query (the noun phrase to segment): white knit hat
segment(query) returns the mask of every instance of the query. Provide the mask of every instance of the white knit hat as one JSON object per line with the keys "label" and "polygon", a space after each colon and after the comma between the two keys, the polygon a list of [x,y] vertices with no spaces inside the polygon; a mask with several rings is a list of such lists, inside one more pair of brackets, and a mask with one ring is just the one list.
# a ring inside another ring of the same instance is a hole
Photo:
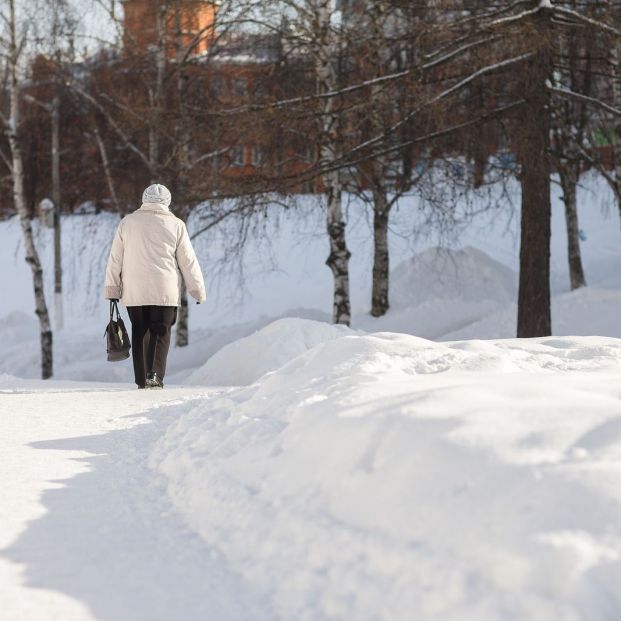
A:
{"label": "white knit hat", "polygon": [[144,190],[142,198],[143,203],[151,203],[160,204],[168,207],[171,202],[171,193],[164,185],[158,184],[153,184]]}

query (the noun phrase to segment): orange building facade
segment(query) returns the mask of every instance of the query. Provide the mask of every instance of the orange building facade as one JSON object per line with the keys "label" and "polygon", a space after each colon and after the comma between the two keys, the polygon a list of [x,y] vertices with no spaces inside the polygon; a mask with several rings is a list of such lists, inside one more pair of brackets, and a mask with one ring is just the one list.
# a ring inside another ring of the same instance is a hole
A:
{"label": "orange building facade", "polygon": [[[218,4],[215,0],[178,0],[174,2],[162,2],[162,0],[123,0],[124,16],[124,46],[126,53],[144,54],[152,46],[157,45],[160,35],[167,39],[167,54],[170,59],[175,57],[179,47],[184,51],[189,50],[192,56],[206,53],[214,37],[214,27]],[[158,29],[158,10],[160,14],[161,25]]]}
{"label": "orange building facade", "polygon": [[[180,47],[188,58],[203,56],[217,44],[218,50],[204,63],[194,62],[184,70],[185,75],[201,81],[206,93],[206,100],[232,108],[259,101],[273,95],[274,81],[268,74],[274,59],[269,51],[257,52],[256,46],[250,54],[243,38],[227,37],[216,42],[216,20],[219,2],[211,0],[124,0],[124,48],[127,56],[138,57],[147,55],[152,47],[159,44],[158,29],[166,35],[167,58],[174,63]],[[302,154],[295,144],[273,144],[279,140],[278,128],[257,126],[244,128],[242,133],[229,129],[219,135],[220,144],[210,145],[213,150],[223,149],[223,154],[217,159],[220,163],[220,180],[233,183],[263,178],[273,173],[274,160],[286,160],[285,173],[289,176],[299,175],[310,167],[315,154],[306,145]],[[313,184],[304,184],[304,189],[314,191]],[[158,10],[162,11],[160,16],[158,25]]]}

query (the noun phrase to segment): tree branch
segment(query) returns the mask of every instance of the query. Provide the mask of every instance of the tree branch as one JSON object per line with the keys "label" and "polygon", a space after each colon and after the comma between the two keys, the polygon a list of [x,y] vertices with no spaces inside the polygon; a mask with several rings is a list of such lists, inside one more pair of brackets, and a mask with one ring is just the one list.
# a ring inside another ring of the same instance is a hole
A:
{"label": "tree branch", "polygon": [[569,90],[569,89],[557,87],[548,84],[547,88],[552,92],[565,97],[583,102],[590,103],[616,116],[621,116],[621,109],[616,108],[598,99]]}

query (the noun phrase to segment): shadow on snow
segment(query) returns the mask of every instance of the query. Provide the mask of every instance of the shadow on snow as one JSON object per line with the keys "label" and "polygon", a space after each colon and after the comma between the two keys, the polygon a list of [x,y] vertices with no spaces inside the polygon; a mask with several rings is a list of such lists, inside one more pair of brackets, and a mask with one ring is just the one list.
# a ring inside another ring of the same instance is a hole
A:
{"label": "shadow on snow", "polygon": [[89,471],[63,481],[65,487],[44,491],[41,501],[46,509],[45,515],[32,523],[14,544],[0,552],[4,557],[25,566],[25,582],[28,587],[59,591],[85,604],[97,619],[108,621],[204,620],[235,621],[274,619],[262,595],[253,592],[240,576],[227,569],[225,560],[187,527],[166,496],[164,483],[146,464],[151,446],[180,412],[174,405],[140,413],[150,421],[127,430],[119,430],[99,435],[33,443],[33,447],[41,450],[84,451],[93,454],[79,460],[89,464]]}

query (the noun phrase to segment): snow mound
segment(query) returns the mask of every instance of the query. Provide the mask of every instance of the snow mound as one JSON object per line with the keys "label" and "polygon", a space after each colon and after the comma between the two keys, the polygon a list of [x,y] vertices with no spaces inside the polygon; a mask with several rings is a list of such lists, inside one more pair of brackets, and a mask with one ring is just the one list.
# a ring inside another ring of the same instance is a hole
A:
{"label": "snow mound", "polygon": [[167,477],[169,496],[198,534],[224,554],[234,568],[272,599],[279,618],[372,621],[408,621],[412,619],[453,619],[457,621],[494,621],[507,617],[536,620],[588,618],[595,621],[621,617],[621,431],[620,400],[621,340],[600,337],[547,338],[523,340],[435,343],[412,336],[389,333],[333,339],[320,344],[249,386],[238,388],[192,408],[156,443],[150,463]]}
{"label": "snow mound", "polygon": [[[574,291],[561,294],[553,297],[551,307],[554,334],[589,335],[604,335],[621,338],[621,291],[585,287]],[[464,325],[442,336],[443,340],[460,340],[472,338],[508,338],[514,334],[517,323],[517,309],[515,303],[509,307],[482,317],[469,325]]]}
{"label": "snow mound", "polygon": [[405,308],[412,307],[431,300],[451,300],[458,299],[465,302],[478,302],[482,300],[490,300],[502,304],[507,304],[515,301],[517,286],[517,275],[512,269],[493,259],[483,251],[468,246],[460,250],[445,249],[436,247],[431,248],[400,264],[391,273],[393,304],[395,308]]}
{"label": "snow mound", "polygon": [[6,392],[22,385],[26,382],[20,378],[4,373],[0,373],[0,391]]}
{"label": "snow mound", "polygon": [[21,311],[14,311],[1,318],[0,323],[0,341],[5,345],[18,344],[31,337],[33,333],[38,338],[39,326],[37,319],[31,315]]}
{"label": "snow mound", "polygon": [[273,322],[255,333],[224,346],[186,380],[186,384],[201,385],[233,385],[238,386],[251,384],[268,372],[274,371],[301,354],[326,341],[356,333],[345,326],[328,324],[318,321],[296,318],[284,318]]}
{"label": "snow mound", "polygon": [[[461,250],[454,250],[436,247],[429,249],[398,265],[391,273],[391,310],[383,317],[376,319],[367,316],[355,317],[354,325],[369,332],[388,331],[397,331],[416,335],[431,339],[449,340],[451,335],[490,316],[494,316],[508,307],[514,308],[517,292],[517,276],[514,271],[489,256],[484,252],[468,246]],[[515,321],[510,324],[512,332],[515,328]],[[495,336],[492,332],[487,338]]]}

